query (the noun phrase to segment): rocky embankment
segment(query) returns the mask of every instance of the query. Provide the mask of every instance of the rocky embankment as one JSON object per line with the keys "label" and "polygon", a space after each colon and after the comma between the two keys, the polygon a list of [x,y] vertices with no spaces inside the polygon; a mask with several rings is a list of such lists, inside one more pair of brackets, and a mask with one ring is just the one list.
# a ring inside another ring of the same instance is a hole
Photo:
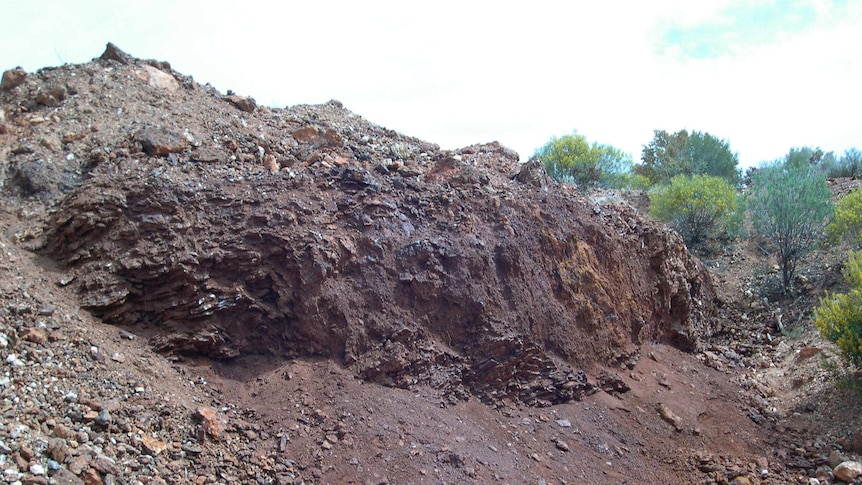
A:
{"label": "rocky embankment", "polygon": [[[110,48],[98,62],[44,71],[5,93],[13,120],[28,121],[33,143],[12,146],[6,183],[25,194],[59,202],[46,224],[40,251],[63,266],[82,306],[106,321],[145,333],[159,351],[224,358],[263,353],[283,360],[303,355],[334,358],[367,379],[403,386],[420,382],[450,389],[455,395],[471,392],[490,402],[505,398],[537,406],[566,401],[592,390],[580,369],[597,363],[624,363],[633,359],[642,343],[667,342],[689,350],[711,329],[714,296],[708,275],[673,233],[619,207],[595,205],[568,188],[549,182],[535,163],[519,165],[517,155],[494,143],[448,151],[367,123],[334,101],[322,106],[281,109],[258,108],[250,99],[220,95],[170,71],[164,64],[140,62]],[[121,93],[141,92],[134,105]],[[33,124],[33,118],[60,119]]]}
{"label": "rocky embankment", "polygon": [[[168,356],[235,364],[264,358],[273,366],[303,358],[325,359],[357,380],[401,389],[432,388],[449,406],[474,397],[493,408],[509,406],[543,407],[574,402],[601,389],[616,392],[626,386],[601,368],[634,369],[643,346],[663,342],[689,352],[716,329],[715,296],[710,277],[674,232],[641,218],[625,204],[598,204],[547,178],[538,162],[519,163],[518,155],[495,142],[450,151],[372,124],[336,103],[278,109],[258,106],[252,99],[216,91],[172,70],[167,63],[134,59],[110,44],[103,57],[86,64],[44,69],[35,74],[7,71],[0,89],[4,200],[8,234],[38,254],[33,271],[48,271],[51,288],[42,301],[22,283],[28,278],[12,258],[3,263],[20,278],[8,281],[4,325],[6,416],[19,420],[7,432],[1,452],[16,469],[8,475],[39,483],[49,473],[57,483],[98,482],[185,470],[216,423],[210,413],[237,412],[229,407],[199,408],[196,402],[218,398],[192,393],[175,405],[196,411],[187,419],[152,416],[152,384],[118,376],[102,397],[72,383],[97,369],[125,363],[123,353],[106,351],[86,334],[88,317],[74,315],[78,306],[121,330],[113,339],[134,338],[142,355],[150,347]],[[25,376],[49,367],[55,374],[29,394]],[[49,436],[37,449],[14,445],[26,431]],[[279,434],[249,425],[234,430],[246,440]],[[255,470],[262,481],[287,472],[263,461]],[[158,440],[162,426],[173,426],[192,439]],[[154,380],[176,371],[166,361],[152,370]],[[66,314],[57,313],[57,299],[65,299]],[[57,354],[68,354],[72,364],[60,364]],[[327,433],[339,438],[337,423]],[[153,458],[169,452],[169,462]]]}

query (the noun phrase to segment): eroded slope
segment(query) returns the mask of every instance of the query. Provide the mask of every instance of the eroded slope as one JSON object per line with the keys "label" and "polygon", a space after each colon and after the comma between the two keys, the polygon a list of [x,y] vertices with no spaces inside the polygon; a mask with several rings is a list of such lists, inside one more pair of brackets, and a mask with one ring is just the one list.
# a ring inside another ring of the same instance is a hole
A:
{"label": "eroded slope", "polygon": [[[43,252],[64,265],[83,306],[108,322],[147,331],[158,350],[228,359],[261,352],[281,360],[303,355],[332,357],[363,378],[403,386],[424,382],[461,397],[471,391],[489,402],[506,398],[540,406],[575,399],[593,389],[581,371],[597,363],[631,364],[641,343],[662,341],[690,350],[710,330],[714,295],[709,278],[673,232],[639,219],[632,209],[596,206],[569,188],[549,182],[536,162],[519,165],[517,155],[497,144],[478,145],[451,152],[367,123],[335,102],[285,109],[258,108],[250,99],[220,95],[172,72],[166,64],[135,60],[109,49],[99,61],[42,72],[5,94],[17,108],[11,116],[32,122],[35,116],[56,121],[34,126],[34,144],[12,148],[7,185],[23,194],[61,202],[46,224]],[[60,133],[64,155],[47,163],[42,153]]]}

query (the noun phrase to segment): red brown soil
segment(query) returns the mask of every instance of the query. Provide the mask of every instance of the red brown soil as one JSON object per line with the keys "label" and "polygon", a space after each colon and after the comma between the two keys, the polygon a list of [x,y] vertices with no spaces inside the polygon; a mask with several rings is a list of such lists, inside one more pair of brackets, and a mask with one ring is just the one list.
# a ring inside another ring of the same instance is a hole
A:
{"label": "red brown soil", "polygon": [[[832,388],[785,384],[823,368],[797,365],[794,350],[804,346],[772,329],[775,311],[749,291],[751,267],[737,252],[719,256],[711,275],[674,232],[643,218],[627,203],[599,203],[548,179],[536,162],[519,163],[517,154],[494,142],[451,151],[371,124],[334,101],[318,106],[267,108],[231,93],[227,97],[172,70],[167,63],[134,59],[112,47],[92,63],[41,70],[0,91],[0,154],[3,160],[2,264],[9,277],[0,281],[6,373],[0,453],[26,483],[40,483],[39,465],[58,483],[228,483],[730,483],[793,483],[813,474],[832,449],[855,432],[853,417],[828,404],[834,395],[820,398],[821,419],[810,419],[809,398]],[[836,279],[812,277],[808,304]],[[829,346],[809,340],[804,345],[820,349],[811,362],[835,357]],[[802,303],[787,314],[804,315]]]}

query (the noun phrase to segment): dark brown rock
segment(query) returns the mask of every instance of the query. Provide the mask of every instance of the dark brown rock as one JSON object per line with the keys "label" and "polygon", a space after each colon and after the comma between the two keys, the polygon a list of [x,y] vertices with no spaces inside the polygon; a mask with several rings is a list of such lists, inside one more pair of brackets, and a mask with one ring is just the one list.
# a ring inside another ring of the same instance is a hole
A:
{"label": "dark brown rock", "polygon": [[849,441],[848,446],[849,449],[858,454],[862,455],[862,427],[853,434]]}
{"label": "dark brown rock", "polygon": [[536,186],[541,188],[547,186],[549,179],[541,162],[538,158],[534,157],[521,166],[514,178],[519,182],[522,183]]}
{"label": "dark brown rock", "polygon": [[129,65],[132,61],[132,57],[123,51],[114,44],[109,42],[106,46],[105,50],[99,59],[105,61],[114,61],[124,65]]}
{"label": "dark brown rock", "polygon": [[292,137],[298,141],[303,142],[310,143],[316,140],[320,137],[320,131],[318,127],[313,125],[309,125],[293,132],[292,133]]}
{"label": "dark brown rock", "polygon": [[38,104],[49,107],[58,107],[67,96],[67,89],[63,86],[54,86],[47,86],[43,87],[36,93],[35,100]]}
{"label": "dark brown rock", "polygon": [[610,394],[619,394],[628,392],[630,390],[630,386],[618,376],[608,372],[601,372],[596,377],[597,384],[602,390]]}
{"label": "dark brown rock", "polygon": [[225,97],[226,100],[235,106],[241,111],[249,113],[253,113],[257,107],[256,102],[253,98],[234,95],[229,95]]}
{"label": "dark brown rock", "polygon": [[46,330],[38,328],[27,328],[22,336],[21,336],[24,340],[35,343],[40,345],[45,343],[47,340],[47,334]]}
{"label": "dark brown rock", "polygon": [[46,450],[46,454],[54,460],[60,463],[63,463],[69,451],[69,447],[67,445],[65,440],[60,438],[56,438],[49,440],[48,445]]}
{"label": "dark brown rock", "polygon": [[146,153],[152,156],[161,156],[173,153],[181,152],[187,147],[187,142],[181,135],[163,128],[146,128],[139,133],[137,137]]}
{"label": "dark brown rock", "polygon": [[26,446],[23,446],[19,451],[20,454],[24,459],[28,461],[32,460],[35,456],[36,455],[33,449],[30,448]]}
{"label": "dark brown rock", "polygon": [[61,468],[51,474],[51,479],[54,484],[59,485],[84,485],[84,481],[76,475],[65,468]]}
{"label": "dark brown rock", "polygon": [[[128,328],[144,325],[141,333],[160,352],[227,359],[265,354],[275,362],[300,356],[333,359],[364,379],[405,388],[427,385],[445,394],[447,403],[474,396],[489,404],[505,400],[543,406],[579,399],[596,389],[579,370],[596,363],[620,364],[646,344],[666,342],[690,351],[712,330],[715,297],[709,276],[676,234],[624,207],[597,206],[570,188],[545,179],[536,161],[523,171],[517,155],[496,142],[449,151],[371,125],[333,104],[299,108],[273,116],[254,110],[247,127],[223,118],[227,102],[213,91],[175,109],[169,107],[197,91],[184,89],[133,115],[121,116],[112,104],[109,119],[126,127],[91,131],[93,147],[108,153],[145,151],[155,158],[187,149],[181,122],[223,155],[205,156],[202,149],[189,151],[189,157],[210,160],[205,164],[186,164],[183,155],[166,160],[119,157],[105,160],[86,177],[80,163],[61,166],[63,173],[82,174],[75,191],[58,202],[47,218],[43,249],[71,277],[67,292],[104,321]],[[277,174],[260,173],[267,156],[306,161]],[[113,367],[110,346],[90,357]],[[128,85],[155,97],[165,95],[132,79]],[[185,110],[209,115],[199,126],[184,114]],[[83,131],[63,126],[55,134]],[[120,73],[109,82],[131,79]]]}
{"label": "dark brown rock", "polygon": [[63,423],[58,423],[53,430],[54,434],[59,438],[65,439],[68,438],[71,434],[68,428]]}
{"label": "dark brown rock", "polygon": [[103,474],[111,474],[116,476],[120,476],[122,472],[122,468],[113,460],[103,455],[99,455],[92,461],[91,466],[98,471]]}
{"label": "dark brown rock", "polygon": [[87,468],[80,476],[85,485],[103,485],[103,481],[101,476],[98,471],[92,468]]}
{"label": "dark brown rock", "polygon": [[23,84],[26,79],[27,73],[22,68],[18,67],[16,68],[5,71],[2,75],[2,79],[0,79],[0,90],[4,90],[6,91],[11,90]]}
{"label": "dark brown rock", "polygon": [[89,467],[90,462],[92,458],[92,452],[84,452],[86,453],[75,455],[71,455],[71,459],[67,460],[67,464],[69,471],[75,474],[79,475],[85,470]]}
{"label": "dark brown rock", "polygon": [[190,156],[191,160],[204,163],[225,163],[228,157],[221,151],[217,149],[203,147],[205,148],[200,148],[193,151]]}
{"label": "dark brown rock", "polygon": [[21,483],[24,485],[48,485],[48,480],[45,476],[29,475],[21,478]]}

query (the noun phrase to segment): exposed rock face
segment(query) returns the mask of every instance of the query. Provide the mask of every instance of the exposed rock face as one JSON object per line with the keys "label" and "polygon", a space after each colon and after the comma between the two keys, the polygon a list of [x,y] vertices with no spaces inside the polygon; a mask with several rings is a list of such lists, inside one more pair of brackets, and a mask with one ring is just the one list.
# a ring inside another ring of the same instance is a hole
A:
{"label": "exposed rock face", "polygon": [[[45,230],[43,252],[64,265],[83,306],[106,321],[147,333],[158,350],[229,358],[261,353],[281,359],[297,356],[322,356],[338,360],[363,378],[401,387],[422,382],[449,391],[454,400],[471,392],[489,403],[507,399],[538,406],[575,399],[595,389],[583,372],[596,363],[627,364],[635,358],[640,344],[661,341],[691,350],[712,330],[714,293],[708,276],[674,232],[642,220],[628,206],[598,205],[549,179],[535,162],[519,166],[517,154],[495,143],[451,151],[369,124],[336,102],[278,110],[235,107],[161,64],[160,68],[187,88],[174,92],[150,85],[139,73],[143,62],[110,50],[99,62],[111,62],[111,72],[82,66],[73,81],[60,84],[62,72],[41,73],[11,106],[50,107],[32,100],[45,84],[72,87],[54,106],[61,135],[71,131],[64,149],[81,154],[44,163],[43,144],[14,153],[10,166],[5,185],[21,195],[60,201]],[[126,117],[110,97],[90,104],[90,119],[63,127],[63,106],[112,86],[112,75],[127,82],[126,91],[137,89],[148,104]],[[183,96],[190,98],[182,110],[174,108]],[[163,116],[169,108],[179,113],[176,117]]]}
{"label": "exposed rock face", "polygon": [[[461,382],[486,397],[508,397],[533,404],[563,402],[590,390],[585,378],[570,367],[629,359],[640,343],[662,340],[690,349],[708,328],[711,285],[674,233],[642,222],[633,230],[612,208],[595,209],[575,193],[558,186],[547,192],[497,176],[493,182],[466,185],[455,180],[467,170],[456,169],[450,178],[431,183],[415,178],[380,174],[357,165],[310,171],[294,178],[285,173],[256,172],[232,179],[227,170],[204,171],[194,164],[172,169],[156,160],[147,164],[121,164],[116,171],[93,178],[65,199],[51,222],[46,251],[75,271],[84,306],[119,326],[151,326],[153,343],[163,351],[204,354],[221,358],[264,352],[279,356],[320,355],[339,359],[367,378],[403,386],[422,381],[459,390]],[[479,147],[461,163],[467,167],[498,162],[513,170],[515,162],[494,145]]]}

